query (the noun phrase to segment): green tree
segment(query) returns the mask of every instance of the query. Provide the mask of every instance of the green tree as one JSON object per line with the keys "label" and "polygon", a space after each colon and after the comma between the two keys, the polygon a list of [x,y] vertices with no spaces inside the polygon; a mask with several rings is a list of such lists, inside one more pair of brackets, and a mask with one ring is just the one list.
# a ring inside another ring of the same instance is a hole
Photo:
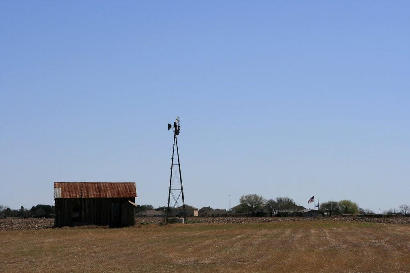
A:
{"label": "green tree", "polygon": [[359,207],[356,203],[349,200],[341,200],[340,202],[339,200],[339,205],[341,213],[346,214],[358,214],[359,212]]}
{"label": "green tree", "polygon": [[274,216],[272,215],[277,211],[278,205],[278,204],[275,200],[271,199],[268,199],[270,200],[266,201],[265,205],[265,209],[269,212],[270,216]]}
{"label": "green tree", "polygon": [[152,210],[154,209],[152,205],[145,204],[147,205],[137,205],[135,209],[135,213],[137,213],[144,212],[148,210]]}
{"label": "green tree", "polygon": [[0,218],[5,218],[6,217],[5,212],[5,210],[8,208],[6,206],[0,205]]}
{"label": "green tree", "polygon": [[54,206],[48,205],[39,204],[37,205],[32,207],[29,212],[30,216],[30,217],[43,218],[41,217],[49,218],[53,217],[55,213],[55,209]]}
{"label": "green tree", "polygon": [[234,214],[245,214],[249,213],[248,207],[244,204],[239,204],[231,208],[230,212]]}
{"label": "green tree", "polygon": [[255,194],[250,194],[248,195],[243,195],[240,199],[240,205],[246,208],[248,212],[249,213],[250,212],[253,216],[263,208],[265,202],[262,196]]}
{"label": "green tree", "polygon": [[296,210],[298,207],[294,201],[293,199],[286,197],[277,197],[276,200],[276,208],[278,212],[282,211],[287,210],[289,211]]}
{"label": "green tree", "polygon": [[18,216],[22,218],[26,218],[27,216],[27,211],[22,205],[18,213]]}
{"label": "green tree", "polygon": [[214,210],[209,206],[207,207],[202,207],[200,210],[199,208],[198,214],[199,212],[199,216],[204,217],[210,216],[212,215]]}
{"label": "green tree", "polygon": [[332,215],[339,214],[341,213],[339,205],[339,202],[333,201],[329,201],[321,204],[319,210],[323,212],[327,212],[330,216]]}

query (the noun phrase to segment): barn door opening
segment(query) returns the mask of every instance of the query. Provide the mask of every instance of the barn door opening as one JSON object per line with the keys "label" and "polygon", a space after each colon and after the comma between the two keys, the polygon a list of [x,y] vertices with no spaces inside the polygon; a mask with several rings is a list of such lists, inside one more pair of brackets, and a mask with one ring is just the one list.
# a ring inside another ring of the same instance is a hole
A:
{"label": "barn door opening", "polygon": [[110,226],[113,227],[119,227],[121,224],[121,207],[119,202],[113,202],[111,208],[111,221]]}
{"label": "barn door opening", "polygon": [[73,202],[71,214],[71,221],[72,225],[80,225],[81,223],[81,205],[80,200],[74,200]]}

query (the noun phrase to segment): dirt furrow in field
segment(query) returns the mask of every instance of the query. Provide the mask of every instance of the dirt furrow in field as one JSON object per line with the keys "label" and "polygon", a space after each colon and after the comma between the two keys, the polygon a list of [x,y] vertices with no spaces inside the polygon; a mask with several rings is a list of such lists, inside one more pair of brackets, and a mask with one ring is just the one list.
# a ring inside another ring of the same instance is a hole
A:
{"label": "dirt furrow in field", "polygon": [[202,224],[161,226],[153,225],[145,225],[138,228],[111,229],[91,228],[55,229],[32,231],[18,231],[0,232],[0,271],[9,272],[184,272],[351,272],[410,272],[410,228],[406,225],[394,225],[324,221],[301,221],[299,222],[283,222],[260,224],[240,224],[216,225]]}

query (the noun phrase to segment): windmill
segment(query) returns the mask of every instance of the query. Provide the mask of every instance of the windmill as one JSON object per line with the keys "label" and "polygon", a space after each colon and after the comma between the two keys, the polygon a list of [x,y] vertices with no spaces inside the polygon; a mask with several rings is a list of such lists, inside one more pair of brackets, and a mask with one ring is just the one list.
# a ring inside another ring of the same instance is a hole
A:
{"label": "windmill", "polygon": [[[180,133],[181,126],[180,125],[180,119],[178,116],[172,125],[168,123],[168,132],[172,129],[173,133],[173,140],[171,162],[170,173],[167,208],[166,212],[165,221],[168,224],[170,215],[171,209],[175,209],[182,203],[182,215],[185,223],[186,217],[185,203],[181,171],[181,167],[179,151],[178,142],[178,137]],[[176,154],[176,160],[175,157],[175,152]]]}

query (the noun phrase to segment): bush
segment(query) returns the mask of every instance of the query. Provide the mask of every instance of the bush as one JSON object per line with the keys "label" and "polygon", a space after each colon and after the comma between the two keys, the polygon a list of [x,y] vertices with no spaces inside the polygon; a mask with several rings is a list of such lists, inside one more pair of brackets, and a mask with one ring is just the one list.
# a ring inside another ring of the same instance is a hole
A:
{"label": "bush", "polygon": [[54,206],[38,204],[39,205],[34,206],[30,209],[29,214],[30,217],[39,218],[50,218],[54,217],[55,213],[55,209]]}
{"label": "bush", "polygon": [[359,212],[359,206],[355,203],[349,200],[341,200],[343,201],[339,201],[339,205],[341,213],[344,214],[358,214]]}

